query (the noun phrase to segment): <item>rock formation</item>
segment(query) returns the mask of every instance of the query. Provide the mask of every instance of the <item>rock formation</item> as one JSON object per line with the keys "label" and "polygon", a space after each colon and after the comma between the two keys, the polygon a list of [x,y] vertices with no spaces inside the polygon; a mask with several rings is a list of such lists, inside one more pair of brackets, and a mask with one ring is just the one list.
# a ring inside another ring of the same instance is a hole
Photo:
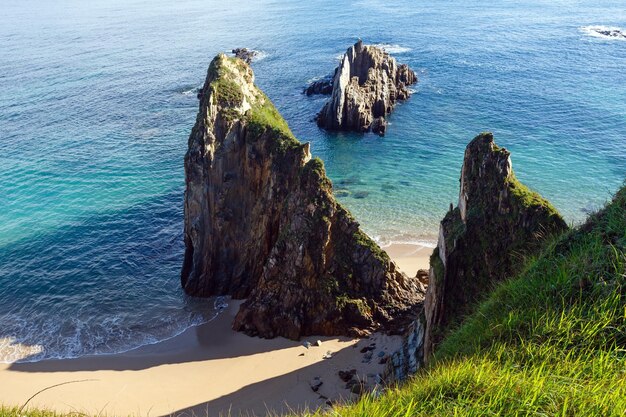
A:
{"label": "rock formation", "polygon": [[566,224],[549,202],[520,183],[513,173],[509,152],[495,144],[491,133],[483,133],[472,140],[466,149],[461,175],[458,207],[450,210],[440,224],[438,245],[431,257],[427,294],[424,306],[426,319],[425,354],[426,359],[438,341],[446,325],[460,319],[474,302],[491,289],[493,284],[515,274],[523,263],[523,257],[537,250],[546,237],[567,228]]}
{"label": "rock formation", "polygon": [[311,82],[303,91],[307,96],[316,95],[328,95],[332,94],[333,89],[333,85],[334,75],[329,75]]}
{"label": "rock formation", "polygon": [[408,325],[402,335],[402,344],[399,349],[391,354],[389,359],[386,364],[382,377],[386,384],[391,385],[397,382],[405,380],[411,375],[416,373],[424,364],[424,352],[425,320],[423,310],[420,310],[420,315],[409,325]]}
{"label": "rock formation", "polygon": [[398,100],[405,100],[411,95],[408,86],[418,81],[414,72],[405,64],[400,65],[382,49],[374,46],[365,46],[360,40],[348,49],[335,72],[333,83],[332,95],[321,111],[317,116],[317,122],[320,127],[330,130],[351,130],[361,132],[372,131],[384,136],[387,124],[385,116],[390,113]]}
{"label": "rock formation", "polygon": [[246,63],[251,64],[254,58],[257,57],[258,53],[257,51],[245,48],[236,48],[231,51],[234,56],[242,60]]}
{"label": "rock formation", "polygon": [[219,55],[210,64],[198,115],[189,139],[189,147],[185,159],[186,187],[184,208],[185,214],[185,257],[181,275],[182,286],[188,294],[199,296],[224,295],[247,299],[242,305],[233,325],[236,330],[263,337],[282,336],[295,339],[305,335],[363,334],[379,328],[400,332],[415,316],[423,296],[415,279],[407,278],[375,243],[359,229],[359,225],[333,197],[331,184],[319,159],[310,157],[309,144],[300,144],[269,99],[253,84],[254,76],[249,66],[239,59]]}

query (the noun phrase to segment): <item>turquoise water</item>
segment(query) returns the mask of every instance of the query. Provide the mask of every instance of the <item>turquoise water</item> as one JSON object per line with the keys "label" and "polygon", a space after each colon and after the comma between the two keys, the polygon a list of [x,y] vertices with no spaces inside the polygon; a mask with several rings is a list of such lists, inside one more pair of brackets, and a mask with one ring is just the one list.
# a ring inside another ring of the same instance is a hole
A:
{"label": "turquoise water", "polygon": [[[626,177],[626,41],[596,37],[588,26],[603,25],[626,28],[625,2],[503,1],[488,5],[478,1],[421,2],[399,1],[390,6],[375,1],[299,2],[284,0],[249,2],[184,1],[26,1],[3,4],[0,25],[0,361],[27,360],[116,352],[167,338],[214,316],[213,304],[184,296],[178,285],[183,252],[182,235],[183,158],[189,133],[197,112],[196,88],[203,82],[208,64],[215,53],[243,46],[264,52],[254,66],[258,84],[271,97],[300,140],[312,142],[312,152],[323,159],[336,188],[348,192],[341,200],[357,217],[366,231],[381,242],[432,242],[440,217],[457,197],[459,172],[465,144],[480,131],[493,130],[498,144],[511,149],[517,177],[549,198],[572,224],[578,222],[609,198]],[[399,59],[415,68],[420,79],[410,100],[398,106],[391,117],[387,136],[325,133],[311,121],[326,99],[300,94],[307,81],[333,71],[337,57],[359,36],[367,43],[382,43]]]}

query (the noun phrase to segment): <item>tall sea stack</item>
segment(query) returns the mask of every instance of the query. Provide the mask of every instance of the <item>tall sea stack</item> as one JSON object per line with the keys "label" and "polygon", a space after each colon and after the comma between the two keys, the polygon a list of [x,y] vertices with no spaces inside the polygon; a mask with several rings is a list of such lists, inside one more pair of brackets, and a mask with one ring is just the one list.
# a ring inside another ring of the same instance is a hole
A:
{"label": "tall sea stack", "polygon": [[483,133],[472,140],[466,148],[461,175],[458,207],[450,210],[440,224],[438,244],[431,258],[429,282],[424,308],[426,317],[425,354],[427,359],[447,326],[469,313],[470,306],[487,293],[495,283],[518,273],[525,257],[540,248],[542,241],[551,235],[565,230],[567,226],[559,214],[548,201],[519,182],[513,172],[509,152],[495,144],[492,134]]}
{"label": "tall sea stack", "polygon": [[211,62],[201,96],[200,109],[189,139],[189,147],[185,159],[186,186],[185,199],[185,257],[181,279],[185,292],[197,296],[226,295],[247,299],[242,305],[233,325],[236,330],[264,337],[282,336],[294,339],[307,335],[363,334],[376,329],[399,330],[415,316],[423,296],[414,280],[406,277],[377,245],[359,229],[359,225],[333,197],[331,184],[319,159],[310,157],[309,144],[297,141],[271,102],[254,84],[254,74],[245,62],[220,54]]}
{"label": "tall sea stack", "polygon": [[332,81],[332,95],[317,116],[317,122],[320,127],[330,130],[350,130],[360,132],[372,131],[383,136],[386,130],[387,122],[385,118],[392,110],[398,100],[405,100],[411,95],[408,86],[418,81],[415,74],[406,64],[398,65],[395,59],[382,49],[376,46],[364,45],[360,39],[356,44],[350,47],[344,55],[339,66],[335,71]]}

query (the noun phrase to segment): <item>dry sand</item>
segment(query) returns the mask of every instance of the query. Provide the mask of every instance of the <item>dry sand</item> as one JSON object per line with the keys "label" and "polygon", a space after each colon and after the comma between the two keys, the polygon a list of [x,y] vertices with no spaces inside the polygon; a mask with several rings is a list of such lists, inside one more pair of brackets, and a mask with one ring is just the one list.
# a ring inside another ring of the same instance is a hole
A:
{"label": "dry sand", "polygon": [[420,245],[410,244],[393,244],[383,248],[396,263],[400,270],[409,276],[414,277],[419,269],[429,269],[429,258],[433,252],[433,248]]}
{"label": "dry sand", "polygon": [[[265,415],[268,409],[278,413],[307,408],[325,407],[327,397],[333,400],[350,400],[351,395],[336,373],[341,370],[357,369],[361,379],[382,372],[384,366],[378,363],[378,352],[392,353],[401,343],[400,337],[377,334],[362,340],[346,338],[312,337],[303,339],[312,343],[319,339],[323,345],[305,348],[302,343],[279,338],[269,340],[254,338],[232,331],[230,326],[241,301],[231,301],[228,308],[213,321],[190,329],[169,340],[121,354],[97,356],[63,360],[51,360],[34,363],[0,364],[0,404],[18,407],[40,390],[58,384],[65,384],[45,390],[29,402],[29,406],[36,406],[64,412],[75,411],[92,415],[140,416],[185,415],[208,416],[245,413]],[[418,268],[428,268],[428,257],[432,250],[411,245],[393,245],[386,249],[402,270],[413,277]],[[370,363],[364,363],[360,349],[372,343],[377,345]],[[310,381],[319,376],[323,384],[315,394],[310,386]],[[333,358],[322,359],[329,350]]]}

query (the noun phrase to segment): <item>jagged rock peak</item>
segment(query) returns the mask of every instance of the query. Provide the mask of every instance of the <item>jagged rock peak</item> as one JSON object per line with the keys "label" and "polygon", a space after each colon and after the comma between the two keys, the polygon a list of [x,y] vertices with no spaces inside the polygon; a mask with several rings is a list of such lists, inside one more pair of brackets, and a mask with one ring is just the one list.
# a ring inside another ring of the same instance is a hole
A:
{"label": "jagged rock peak", "polygon": [[392,110],[398,100],[405,100],[411,95],[408,86],[418,81],[415,74],[406,64],[398,65],[395,59],[382,49],[371,45],[364,45],[360,39],[356,44],[350,47],[344,55],[339,66],[335,71],[331,97],[317,116],[317,122],[320,127],[331,130],[351,130],[360,132],[373,131],[381,135],[385,134],[387,123],[385,118]]}
{"label": "jagged rock peak", "polygon": [[525,257],[540,249],[542,241],[551,235],[565,230],[567,226],[557,211],[548,201],[519,182],[513,173],[509,150],[496,146],[492,133],[483,133],[472,140],[466,148],[462,168],[458,207],[450,209],[440,224],[438,244],[430,260],[429,283],[424,307],[426,316],[425,357],[429,355],[448,325],[457,321],[470,312],[471,306],[491,289],[494,283],[510,277],[519,271]]}
{"label": "jagged rock peak", "polygon": [[335,200],[321,160],[311,157],[308,144],[300,144],[271,102],[254,84],[254,76],[249,66],[239,59],[218,55],[210,65],[196,122],[189,139],[189,148],[185,158],[186,187],[185,198],[185,258],[181,276],[182,285],[187,293],[198,296],[231,295],[236,298],[246,298],[232,326],[251,335],[266,337],[284,336],[295,339],[305,335],[361,334],[376,329],[399,330],[414,317],[423,298],[416,281],[400,273],[384,251],[359,229],[358,223]]}

